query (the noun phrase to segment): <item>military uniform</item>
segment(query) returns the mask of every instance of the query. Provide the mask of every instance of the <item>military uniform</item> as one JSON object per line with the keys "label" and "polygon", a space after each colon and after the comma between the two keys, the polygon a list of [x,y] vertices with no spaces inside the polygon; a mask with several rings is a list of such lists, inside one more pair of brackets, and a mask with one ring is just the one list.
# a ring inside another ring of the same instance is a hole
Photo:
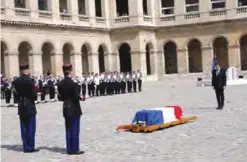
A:
{"label": "military uniform", "polygon": [[12,92],[11,89],[11,85],[9,81],[7,81],[4,86],[5,86],[5,98],[7,106],[10,106],[10,102],[11,98],[12,94],[11,96]]}
{"label": "military uniform", "polygon": [[56,84],[54,79],[50,78],[49,79],[47,83],[49,89],[49,93],[50,101],[55,101],[55,86]]}
{"label": "military uniform", "polygon": [[86,79],[84,75],[83,75],[81,79],[81,86],[83,99],[81,100],[85,101],[86,97]]}
{"label": "military uniform", "polygon": [[142,91],[142,73],[138,70],[137,76],[138,80],[138,90],[141,91]]}
{"label": "military uniform", "polygon": [[[65,119],[66,137],[66,143],[67,153],[71,155],[75,154],[79,154],[84,153],[79,151],[79,142],[80,122],[80,118],[82,114],[80,103],[81,98],[79,94],[78,95],[77,87],[76,83],[73,81],[71,77],[67,76],[65,76],[65,78],[59,83],[58,88],[59,97],[58,97],[60,101],[63,101],[63,115]],[[63,68],[64,73],[65,73],[72,70],[72,65],[64,65]]]}
{"label": "military uniform", "polygon": [[[16,92],[19,96],[18,110],[18,114],[20,119],[21,131],[21,135],[23,144],[24,152],[34,152],[39,151],[35,149],[35,143],[36,123],[36,113],[37,115],[36,107],[35,103],[34,103],[37,98],[37,93],[35,89],[35,87],[30,77],[26,74],[22,74],[21,76],[14,81],[14,88]],[[20,70],[25,70],[29,68],[29,65],[23,65],[25,66],[20,66]]]}
{"label": "military uniform", "polygon": [[137,77],[135,72],[134,71],[132,75],[133,85],[133,91],[136,92],[137,88]]}
{"label": "military uniform", "polygon": [[126,75],[127,85],[127,89],[129,93],[132,92],[132,79],[130,74],[128,72]]}

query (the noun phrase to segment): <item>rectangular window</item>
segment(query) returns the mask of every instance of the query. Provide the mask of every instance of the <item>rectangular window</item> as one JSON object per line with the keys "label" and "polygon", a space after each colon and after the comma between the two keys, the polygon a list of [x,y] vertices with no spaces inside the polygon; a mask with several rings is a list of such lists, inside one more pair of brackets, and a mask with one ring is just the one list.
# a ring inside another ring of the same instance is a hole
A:
{"label": "rectangular window", "polygon": [[78,0],[78,11],[79,15],[86,15],[85,1],[86,0]]}
{"label": "rectangular window", "polygon": [[95,11],[96,17],[102,17],[102,11],[101,4],[101,0],[95,0]]}
{"label": "rectangular window", "polygon": [[226,3],[225,0],[211,0],[212,8],[213,9],[224,9],[226,7]]}
{"label": "rectangular window", "polygon": [[170,15],[174,14],[174,0],[161,0],[161,4],[162,6],[161,11],[163,15]]}
{"label": "rectangular window", "polygon": [[199,12],[199,0],[186,0],[186,10],[187,14],[189,12]]}
{"label": "rectangular window", "polygon": [[128,16],[129,15],[128,0],[116,0],[116,5],[117,13],[117,17],[124,16]]}
{"label": "rectangular window", "polygon": [[239,7],[246,6],[247,6],[247,0],[238,0],[238,5]]}
{"label": "rectangular window", "polygon": [[144,15],[148,15],[148,9],[147,4],[147,0],[143,0],[143,13]]}
{"label": "rectangular window", "polygon": [[15,8],[26,8],[25,0],[15,0]]}

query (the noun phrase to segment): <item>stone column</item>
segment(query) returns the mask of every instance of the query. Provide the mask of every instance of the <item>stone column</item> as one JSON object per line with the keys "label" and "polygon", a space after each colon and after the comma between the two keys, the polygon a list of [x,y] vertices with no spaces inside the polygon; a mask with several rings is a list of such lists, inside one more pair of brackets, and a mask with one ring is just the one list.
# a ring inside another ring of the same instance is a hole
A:
{"label": "stone column", "polygon": [[105,53],[104,55],[105,67],[105,71],[112,71],[113,69],[113,63],[112,65],[113,61],[112,58],[112,54],[110,53]]}
{"label": "stone column", "polygon": [[36,0],[28,0],[28,4],[27,7],[30,11],[31,15],[31,19],[35,20],[38,19],[38,1]]}
{"label": "stone column", "polygon": [[61,53],[52,53],[51,56],[51,62],[52,62],[51,66],[52,72],[55,76],[62,75],[63,75],[62,67],[63,63],[63,54]]}
{"label": "stone column", "polygon": [[15,76],[19,76],[20,72],[19,74],[19,63],[18,52],[16,53],[12,53],[7,51],[5,52],[4,53],[5,69],[6,76],[13,78]]}
{"label": "stone column", "polygon": [[132,71],[142,70],[140,71],[146,76],[147,71],[146,66],[146,56],[144,51],[132,51],[131,53],[131,57]]}
{"label": "stone column", "polygon": [[99,73],[99,66],[98,53],[91,53],[88,55],[89,69],[90,74],[91,72],[98,73]]}
{"label": "stone column", "polygon": [[111,13],[110,9],[109,2],[108,0],[102,0],[102,15],[105,19],[106,23],[106,27],[110,27],[111,20],[110,15],[110,11]]}
{"label": "stone column", "polygon": [[188,56],[187,49],[177,49],[177,59],[178,73],[188,73],[188,59],[187,54]]}
{"label": "stone column", "polygon": [[59,0],[51,0],[51,3],[53,15],[53,22],[56,22],[57,24],[57,21],[60,21],[60,13]]}
{"label": "stone column", "polygon": [[185,1],[181,0],[183,1],[179,0],[174,0],[174,14],[177,15],[175,20],[177,21],[175,22],[179,22],[184,21],[185,7]]}
{"label": "stone column", "polygon": [[207,73],[211,74],[212,67],[213,53],[213,49],[214,48],[205,46],[201,48],[202,52],[201,50],[202,56],[202,63],[203,73]]}
{"label": "stone column", "polygon": [[159,74],[158,73],[158,67],[157,63],[158,59],[157,61],[157,55],[155,51],[150,51],[150,61],[151,71],[151,75]]}
{"label": "stone column", "polygon": [[38,75],[43,75],[43,71],[42,58],[42,53],[34,53],[30,52],[29,55],[29,61],[31,73],[33,75],[40,76]]}
{"label": "stone column", "polygon": [[128,3],[129,1],[128,7],[129,5],[128,9],[129,7],[130,24],[141,24],[139,23],[143,22],[143,11],[142,0],[129,0]]}
{"label": "stone column", "polygon": [[233,66],[237,68],[240,68],[241,64],[240,47],[239,45],[229,45],[228,48],[228,55],[229,67]]}
{"label": "stone column", "polygon": [[10,18],[15,16],[15,10],[14,12],[15,5],[14,0],[6,0],[4,1],[5,5],[4,3],[6,17]]}
{"label": "stone column", "polygon": [[205,0],[200,0],[199,2],[200,16],[200,20],[204,22],[205,22],[209,21],[210,17],[209,16],[209,12],[207,11],[211,10],[211,3],[209,1]]}
{"label": "stone column", "polygon": [[77,52],[79,53],[72,53],[71,56],[71,63],[73,66],[73,72],[74,76],[82,76],[82,58],[81,53]]}
{"label": "stone column", "polygon": [[120,71],[121,70],[120,67],[120,61],[119,54],[117,53],[111,53],[112,62],[111,60],[112,67],[111,71]]}
{"label": "stone column", "polygon": [[79,16],[78,11],[78,0],[68,0],[67,3],[69,4],[68,7],[69,9],[70,7],[70,12],[72,15],[72,21],[74,22],[78,22],[79,20],[78,14]]}
{"label": "stone column", "polygon": [[94,26],[96,22],[95,16],[96,18],[95,9],[95,5],[94,0],[85,0],[86,8],[86,12],[87,14],[90,18],[91,25],[93,25]]}
{"label": "stone column", "polygon": [[155,61],[157,65],[156,64],[157,70],[157,74],[159,75],[163,75],[165,72],[165,64],[164,55],[164,51],[160,50],[158,51],[156,51],[156,56],[157,54],[156,60],[157,61]]}
{"label": "stone column", "polygon": [[237,16],[237,13],[235,8],[238,7],[238,1],[236,0],[226,0],[225,4],[226,2],[227,16],[229,18],[233,18]]}

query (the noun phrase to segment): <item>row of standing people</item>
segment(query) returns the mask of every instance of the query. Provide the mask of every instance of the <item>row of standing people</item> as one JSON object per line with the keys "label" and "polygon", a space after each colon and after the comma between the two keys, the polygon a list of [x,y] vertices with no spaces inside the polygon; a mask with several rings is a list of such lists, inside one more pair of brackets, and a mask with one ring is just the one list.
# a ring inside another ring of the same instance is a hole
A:
{"label": "row of standing people", "polygon": [[[78,92],[83,96],[84,101],[87,95],[90,97],[96,96],[100,96],[129,93],[143,90],[142,89],[142,75],[139,70],[136,72],[128,72],[124,73],[114,72],[106,72],[98,74],[91,73],[89,74],[83,74],[82,77],[76,77],[72,79],[76,83]],[[57,86],[64,77],[59,76],[56,78],[49,74],[49,76],[31,77],[36,89],[36,91],[40,93],[40,99],[37,99],[36,102],[44,103],[48,101],[47,98],[47,94],[49,94],[49,99],[52,103],[56,101],[56,92]],[[16,78],[15,76],[12,81],[5,78],[1,78],[1,97],[6,100],[6,105],[10,105],[11,98],[13,97],[14,106],[17,106],[18,100],[18,96],[13,89],[13,82]]]}

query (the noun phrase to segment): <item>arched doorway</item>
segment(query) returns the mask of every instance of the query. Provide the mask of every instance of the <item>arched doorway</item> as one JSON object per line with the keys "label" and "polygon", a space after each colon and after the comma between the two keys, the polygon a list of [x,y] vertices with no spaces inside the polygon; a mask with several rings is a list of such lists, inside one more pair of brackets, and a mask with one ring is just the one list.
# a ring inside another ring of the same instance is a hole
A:
{"label": "arched doorway", "polygon": [[241,56],[241,70],[247,70],[247,34],[243,36],[242,36],[240,40],[240,44]]}
{"label": "arched doorway", "polygon": [[132,72],[131,56],[131,50],[130,46],[126,43],[124,43],[120,46],[119,50],[120,66],[120,71],[123,72]]}
{"label": "arched doorway", "polygon": [[169,74],[178,73],[177,62],[177,47],[175,43],[171,41],[170,41],[166,43],[164,47],[164,51],[165,63],[165,70],[166,74]]}
{"label": "arched doorway", "polygon": [[1,40],[1,74],[5,75],[6,77],[6,72],[5,65],[6,67],[5,62],[5,56],[7,52],[7,45],[3,42]]}
{"label": "arched doorway", "polygon": [[103,45],[100,45],[98,49],[98,53],[99,67],[99,71],[100,73],[105,72],[105,57],[104,59],[105,55],[106,49],[105,50]]}
{"label": "arched doorway", "polygon": [[146,65],[147,75],[151,75],[151,66],[150,55],[152,47],[152,45],[148,43],[146,46]]}
{"label": "arched doorway", "polygon": [[50,43],[47,42],[43,44],[42,49],[42,62],[43,70],[43,74],[47,74],[47,72],[52,72],[50,73],[54,74],[54,71],[51,70],[53,70],[52,67],[52,63],[51,58],[52,54],[54,51],[53,45]]}
{"label": "arched doorway", "polygon": [[21,43],[20,44],[18,48],[19,54],[18,56],[19,58],[19,65],[28,64],[29,64],[29,55],[32,49],[31,45],[27,42],[26,41]]}
{"label": "arched doorway", "polygon": [[86,74],[89,73],[89,62],[88,57],[91,52],[91,49],[89,45],[85,44],[82,46],[81,53],[82,51],[82,58],[81,56],[82,62],[82,72]]}
{"label": "arched doorway", "polygon": [[73,46],[71,44],[67,43],[63,46],[63,64],[71,64],[71,54],[73,51]]}
{"label": "arched doorway", "polygon": [[189,68],[189,72],[191,73],[195,73],[202,72],[202,57],[201,46],[201,42],[199,40],[195,39],[191,40],[188,44],[188,54]]}
{"label": "arched doorway", "polygon": [[213,45],[213,47],[214,55],[221,66],[223,68],[227,68],[229,67],[228,54],[228,42],[226,38],[224,37],[218,37],[214,40]]}

